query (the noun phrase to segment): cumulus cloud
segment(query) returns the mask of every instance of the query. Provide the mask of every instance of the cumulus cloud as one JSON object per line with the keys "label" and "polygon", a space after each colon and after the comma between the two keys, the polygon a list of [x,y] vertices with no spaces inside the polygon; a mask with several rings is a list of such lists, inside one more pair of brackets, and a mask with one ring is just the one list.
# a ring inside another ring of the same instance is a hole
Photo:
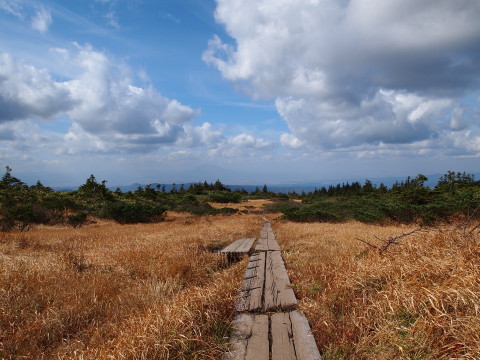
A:
{"label": "cumulus cloud", "polygon": [[209,148],[216,147],[224,142],[224,136],[222,131],[213,127],[210,123],[206,122],[199,126],[195,126],[189,125],[184,126],[185,134],[186,136],[180,139],[177,143],[177,145],[187,146],[191,147],[200,145],[201,146],[205,146]]}
{"label": "cumulus cloud", "polygon": [[113,142],[117,144],[129,144],[133,146],[154,146],[160,144],[172,144],[185,135],[185,126],[191,122],[196,115],[196,111],[173,99],[169,99],[163,96],[151,86],[143,87],[134,85],[130,75],[130,71],[126,66],[114,62],[105,54],[88,46],[79,48],[79,52],[70,59],[81,71],[81,75],[76,79],[69,81],[66,85],[77,104],[69,113],[72,120],[81,127],[83,131],[101,138],[105,142]]}
{"label": "cumulus cloud", "polygon": [[217,0],[216,18],[235,42],[231,44],[214,35],[203,55],[205,61],[218,69],[225,78],[233,82],[254,98],[274,98],[279,113],[289,126],[290,132],[280,136],[280,143],[291,148],[313,147],[332,148],[344,148],[370,144],[408,144],[430,139],[441,139],[459,131],[470,131],[471,137],[478,129],[478,100],[472,101],[467,105],[476,110],[463,111],[465,94],[478,93],[480,86],[480,3],[475,0],[429,0],[420,2],[415,0],[352,0],[348,1],[326,0],[306,0],[293,2],[286,0],[261,0],[246,2],[239,0]]}
{"label": "cumulus cloud", "polygon": [[47,70],[43,69],[38,69],[32,66],[26,65],[14,59],[8,54],[4,53],[0,53],[0,122],[23,119],[30,117],[38,117],[44,119],[50,119],[60,113],[71,109],[75,103],[68,88],[65,83],[60,83],[53,80]]}
{"label": "cumulus cloud", "polygon": [[270,140],[263,139],[261,138],[257,138],[249,134],[243,133],[232,137],[228,139],[228,144],[240,148],[263,149],[269,149],[274,147],[274,143]]}
{"label": "cumulus cloud", "polygon": [[[151,85],[142,86],[135,83],[130,69],[123,63],[113,60],[105,53],[97,51],[90,46],[80,46],[76,44],[74,49],[56,49],[52,53],[59,65],[63,62],[69,67],[73,78],[62,81],[55,81],[47,70],[24,64],[5,53],[0,54],[0,124],[30,119],[52,120],[62,116],[68,116],[72,122],[71,128],[64,137],[65,147],[56,151],[71,154],[87,151],[108,152],[146,152],[155,150],[164,145],[174,145],[178,143],[188,143],[192,146],[199,144],[212,144],[220,135],[207,123],[200,126],[193,126],[192,121],[199,112],[173,99],[165,98]],[[2,129],[0,136],[8,141],[16,134],[8,129]]]}

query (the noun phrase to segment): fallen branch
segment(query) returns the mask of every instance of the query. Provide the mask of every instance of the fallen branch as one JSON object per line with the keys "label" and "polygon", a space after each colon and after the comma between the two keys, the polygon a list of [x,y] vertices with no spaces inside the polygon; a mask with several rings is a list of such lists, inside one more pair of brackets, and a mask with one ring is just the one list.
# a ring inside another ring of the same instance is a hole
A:
{"label": "fallen branch", "polygon": [[411,235],[418,232],[426,232],[430,230],[430,228],[421,227],[423,228],[418,228],[407,233],[405,233],[383,240],[375,236],[375,238],[383,243],[383,245],[376,245],[364,240],[359,238],[354,238],[359,241],[360,241],[369,246],[376,249],[381,253],[387,251],[389,247],[393,244],[397,245],[399,244],[399,240],[403,238]]}

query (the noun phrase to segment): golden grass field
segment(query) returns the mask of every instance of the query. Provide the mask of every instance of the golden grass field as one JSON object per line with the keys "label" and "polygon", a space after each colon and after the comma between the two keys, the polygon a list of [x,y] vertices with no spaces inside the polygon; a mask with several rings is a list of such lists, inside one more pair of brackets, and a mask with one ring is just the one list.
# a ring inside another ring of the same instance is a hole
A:
{"label": "golden grass field", "polygon": [[[0,233],[0,359],[220,359],[227,346],[234,306],[247,260],[232,265],[211,251],[242,237],[257,237],[263,224],[262,215],[241,213],[230,216],[193,216],[177,213],[167,213],[165,221],[156,224],[124,225],[98,220],[79,229],[40,226],[24,233]],[[324,359],[480,359],[480,243],[478,233],[467,235],[448,227],[406,237],[382,254],[355,239],[360,238],[372,242],[409,231],[413,227],[368,225],[355,222],[336,224],[319,223],[301,224],[274,220],[279,214],[267,214],[284,252],[283,256],[301,309],[307,316]],[[241,205],[261,208],[260,202]]]}

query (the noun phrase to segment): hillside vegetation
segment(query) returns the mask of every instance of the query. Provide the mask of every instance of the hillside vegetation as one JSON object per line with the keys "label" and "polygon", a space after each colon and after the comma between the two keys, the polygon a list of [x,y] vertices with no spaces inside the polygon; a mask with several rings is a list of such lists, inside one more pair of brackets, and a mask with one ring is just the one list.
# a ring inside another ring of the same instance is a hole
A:
{"label": "hillside vegetation", "polygon": [[253,192],[231,191],[218,181],[214,184],[201,183],[169,192],[148,187],[127,193],[112,191],[92,176],[77,190],[69,193],[53,191],[39,183],[30,187],[13,176],[8,168],[0,183],[0,359],[185,359],[220,359],[226,350],[234,314],[234,302],[240,288],[247,261],[228,263],[214,251],[242,237],[258,237],[265,216],[272,222],[301,311],[307,315],[323,359],[480,359],[480,324],[480,254],[479,183],[468,174],[448,172],[433,189],[426,188],[422,175],[388,187],[354,183],[322,188],[307,194],[273,194],[266,188]]}
{"label": "hillside vegetation", "polygon": [[[232,191],[218,180],[210,185],[206,182],[193,184],[186,190],[182,184],[179,188],[174,184],[170,192],[165,192],[165,186],[144,186],[133,192],[112,191],[107,188],[106,181],[98,182],[93,174],[77,190],[70,192],[54,191],[38,182],[31,187],[12,175],[12,170],[8,167],[0,182],[0,230],[5,231],[17,229],[24,231],[36,224],[54,225],[67,224],[73,227],[81,226],[91,217],[114,220],[120,224],[157,222],[163,220],[163,214],[167,211],[176,211],[199,215],[232,214],[238,211],[247,213],[251,210],[231,205],[251,199],[269,199],[273,202],[264,209],[270,212],[281,212],[284,219],[299,222],[338,222],[353,220],[369,223],[415,223],[422,225],[450,222],[454,217],[479,219],[480,183],[471,174],[450,172],[441,177],[434,189],[425,186],[427,178],[423,175],[394,184],[390,189],[383,185],[375,186],[368,179],[363,186],[357,182],[319,188],[309,193],[273,193],[265,186],[250,193],[244,190]],[[226,206],[212,206],[213,202]]]}
{"label": "hillside vegetation", "polygon": [[436,186],[432,189],[424,185],[427,180],[425,176],[420,174],[414,179],[408,178],[403,182],[395,184],[389,189],[381,184],[377,187],[367,180],[363,186],[357,182],[321,188],[310,193],[299,196],[302,202],[287,201],[271,206],[272,210],[280,211],[284,214],[284,218],[292,221],[309,222],[315,221],[324,222],[339,222],[351,219],[368,223],[416,223],[420,225],[430,225],[441,222],[450,222],[454,217],[471,218],[480,218],[480,181],[475,181],[472,174],[449,172],[440,178]]}

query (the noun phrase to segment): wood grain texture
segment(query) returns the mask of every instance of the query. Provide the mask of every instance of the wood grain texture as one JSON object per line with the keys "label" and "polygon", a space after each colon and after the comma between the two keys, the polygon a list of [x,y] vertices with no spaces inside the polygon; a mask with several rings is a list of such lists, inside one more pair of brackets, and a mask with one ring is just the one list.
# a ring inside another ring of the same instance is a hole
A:
{"label": "wood grain texture", "polygon": [[237,240],[220,251],[220,253],[229,254],[236,254],[241,255],[249,253],[256,239],[254,238],[242,238],[244,239],[239,239]]}
{"label": "wood grain texture", "polygon": [[272,347],[271,345],[272,353],[271,360],[296,360],[292,329],[289,314],[287,313],[276,313],[271,316],[271,331]]}
{"label": "wood grain texture", "polygon": [[269,311],[277,309],[288,310],[297,305],[297,300],[294,293],[280,252],[274,252],[266,252],[265,288],[264,292],[264,310]]}
{"label": "wood grain texture", "polygon": [[320,360],[321,358],[320,354],[306,317],[298,311],[294,311],[290,313],[290,319],[292,326],[292,331],[294,342],[297,360]]}
{"label": "wood grain texture", "polygon": [[266,253],[256,253],[251,258],[244,275],[243,285],[240,294],[240,296],[236,304],[236,310],[240,312],[247,311],[255,312],[263,309],[264,299],[265,273],[265,267]]}
{"label": "wood grain texture", "polygon": [[270,222],[266,221],[265,221],[264,225],[261,231],[260,232],[260,239],[259,237],[258,243],[255,249],[257,251],[280,251],[281,249],[276,239],[271,226]]}
{"label": "wood grain texture", "polygon": [[[223,360],[322,360],[306,317],[298,311],[288,311],[296,308],[297,300],[293,291],[278,244],[273,233],[270,223],[265,219],[265,223],[256,249],[261,249],[252,255],[245,271],[241,293],[236,305],[237,311],[244,312],[235,318],[230,351],[224,356]],[[239,249],[240,244],[236,246],[235,251]],[[272,314],[271,311],[283,311]]]}
{"label": "wood grain texture", "polygon": [[233,332],[230,341],[230,350],[223,357],[224,360],[269,360],[269,341],[268,337],[269,331],[269,320],[267,315],[239,314],[236,318],[233,325]]}

